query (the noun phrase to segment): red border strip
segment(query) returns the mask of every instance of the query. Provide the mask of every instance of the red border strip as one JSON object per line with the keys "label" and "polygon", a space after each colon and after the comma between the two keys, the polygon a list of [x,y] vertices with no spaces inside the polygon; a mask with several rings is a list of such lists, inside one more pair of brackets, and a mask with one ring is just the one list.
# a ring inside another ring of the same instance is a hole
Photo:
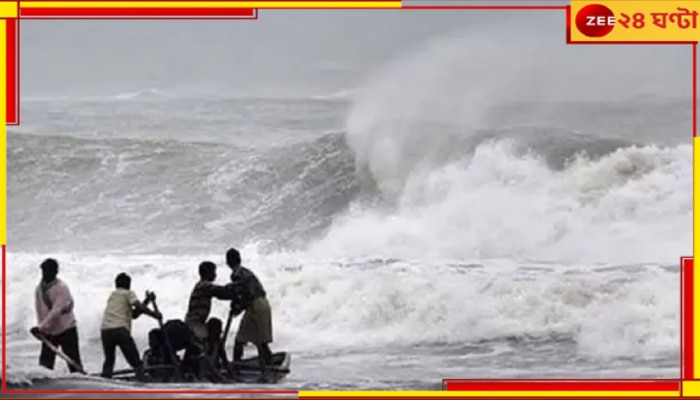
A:
{"label": "red border strip", "polygon": [[567,381],[550,380],[528,381],[506,380],[493,381],[463,380],[445,380],[443,384],[446,391],[563,391],[679,391],[681,385],[679,381],[588,381],[571,380]]}
{"label": "red border strip", "polygon": [[19,125],[19,63],[19,46],[18,42],[19,36],[19,24],[17,19],[5,19],[6,29],[6,125]]}
{"label": "red border strip", "polygon": [[75,8],[43,7],[41,8],[20,8],[19,13],[20,18],[24,19],[45,18],[58,18],[62,19],[71,18],[164,18],[172,19],[187,18],[203,18],[207,17],[221,19],[253,19],[257,18],[257,10],[253,8],[233,8],[229,7],[201,8],[188,7],[184,8],[173,7],[167,8],[154,7],[142,8],[137,7],[133,8],[119,8],[115,7],[103,8],[97,7]]}
{"label": "red border strip", "polygon": [[694,379],[694,328],[693,324],[694,304],[694,292],[693,288],[694,270],[694,265],[693,258],[682,258],[681,283],[682,283],[681,296],[681,306],[682,312],[681,319],[682,361],[682,371],[681,378],[685,380]]}

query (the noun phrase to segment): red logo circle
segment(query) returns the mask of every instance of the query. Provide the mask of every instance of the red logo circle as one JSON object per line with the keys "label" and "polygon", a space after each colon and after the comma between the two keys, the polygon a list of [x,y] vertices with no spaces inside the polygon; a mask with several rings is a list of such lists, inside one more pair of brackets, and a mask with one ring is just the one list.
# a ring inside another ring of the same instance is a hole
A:
{"label": "red logo circle", "polygon": [[614,13],[606,6],[598,4],[589,4],[579,10],[576,16],[576,25],[578,29],[583,35],[596,38],[605,36],[611,32],[615,24],[615,20]]}

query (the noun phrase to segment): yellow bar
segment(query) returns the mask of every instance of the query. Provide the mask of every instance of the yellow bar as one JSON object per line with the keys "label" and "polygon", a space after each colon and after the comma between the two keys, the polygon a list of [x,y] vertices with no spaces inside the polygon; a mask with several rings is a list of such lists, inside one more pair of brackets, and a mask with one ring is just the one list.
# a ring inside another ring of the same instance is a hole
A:
{"label": "yellow bar", "polygon": [[671,398],[680,397],[680,391],[657,391],[653,392],[649,391],[344,391],[299,391],[299,398],[308,397],[335,397],[339,398],[346,397],[609,397],[667,397]]}
{"label": "yellow bar", "polygon": [[286,1],[228,1],[214,2],[210,1],[194,2],[187,2],[119,1],[94,2],[90,1],[81,2],[71,1],[22,1],[19,5],[23,8],[262,8],[384,8],[401,8],[401,1]]}
{"label": "yellow bar", "polygon": [[18,13],[18,7],[17,2],[9,1],[0,1],[0,18],[16,18]]}
{"label": "yellow bar", "polygon": [[0,100],[0,111],[4,117],[5,122],[1,124],[0,135],[0,244],[6,244],[6,215],[7,211],[6,206],[7,205],[6,198],[6,132],[7,128],[6,101],[6,74],[7,63],[6,56],[6,31],[5,26],[6,22],[2,21],[0,29],[0,65],[2,65],[0,72],[2,76],[0,79]]}
{"label": "yellow bar", "polygon": [[[700,254],[700,238],[698,234],[700,231],[700,214],[696,212],[700,209],[700,186],[698,180],[700,172],[700,157],[698,154],[698,148],[700,144],[700,137],[693,137],[693,166],[694,170],[693,179],[693,235],[694,239],[693,248],[693,255],[694,259]],[[700,321],[700,296],[697,295],[697,291],[700,290],[700,273],[695,269],[695,259],[693,261],[693,267],[694,271],[693,278],[693,317],[694,335],[693,340],[694,344],[693,365],[694,376],[687,378],[692,379],[697,379],[700,366],[700,335],[698,331],[699,327],[697,322]]]}
{"label": "yellow bar", "polygon": [[700,382],[696,381],[683,381],[682,384],[682,388],[683,397],[700,397]]}

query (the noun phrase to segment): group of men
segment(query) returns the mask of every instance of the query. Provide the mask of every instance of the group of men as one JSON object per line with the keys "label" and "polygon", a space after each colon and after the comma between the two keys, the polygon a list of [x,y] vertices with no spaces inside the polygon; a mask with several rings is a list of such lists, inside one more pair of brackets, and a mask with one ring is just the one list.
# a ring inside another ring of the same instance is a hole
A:
{"label": "group of men", "polygon": [[[119,273],[115,280],[115,288],[108,298],[101,325],[101,338],[104,355],[104,361],[101,376],[112,378],[117,346],[139,378],[144,379],[144,363],[173,365],[200,378],[221,379],[221,370],[232,372],[223,344],[225,339],[221,319],[209,317],[213,299],[230,302],[229,321],[244,312],[235,338],[232,356],[234,363],[241,361],[246,343],[256,344],[262,370],[272,364],[272,354],[269,345],[272,341],[272,329],[271,310],[264,287],[254,273],[242,265],[239,251],[231,247],[226,254],[226,263],[232,271],[229,284],[216,285],[216,264],[206,260],[199,265],[199,280],[193,288],[184,320],[170,320],[163,323],[163,319],[156,305],[155,293],[147,292],[143,303],[131,289],[131,279],[127,273]],[[56,260],[49,258],[41,263],[42,279],[36,290],[35,302],[38,324],[31,329],[31,333],[46,340],[63,351],[76,365],[68,364],[70,372],[77,372],[82,368],[76,319],[73,311],[74,302],[67,284],[58,278],[59,265]],[[131,333],[132,320],[142,315],[150,316],[159,322],[159,327],[149,332],[149,348],[142,360]],[[42,366],[53,370],[56,353],[48,346],[43,343],[39,361]],[[185,355],[180,358],[177,353],[183,350]]]}

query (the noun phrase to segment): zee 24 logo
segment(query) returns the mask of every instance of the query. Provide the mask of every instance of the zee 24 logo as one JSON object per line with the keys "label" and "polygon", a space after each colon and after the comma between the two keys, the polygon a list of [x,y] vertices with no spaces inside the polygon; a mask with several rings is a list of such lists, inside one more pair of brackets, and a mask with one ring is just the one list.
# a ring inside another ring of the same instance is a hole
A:
{"label": "zee 24 logo", "polygon": [[[578,29],[583,35],[594,38],[602,37],[610,33],[617,23],[624,28],[643,29],[646,25],[645,14],[640,12],[629,15],[621,12],[617,20],[614,14],[608,7],[598,4],[590,4],[580,9],[576,16],[576,25]],[[661,29],[667,29],[669,24],[672,24],[674,28],[687,29],[696,29],[698,25],[698,18],[700,15],[697,10],[692,10],[687,8],[677,7],[675,12],[651,12],[649,16],[649,23]]]}
{"label": "zee 24 logo", "polygon": [[577,29],[584,35],[588,37],[597,38],[605,36],[611,32],[615,25],[616,21],[614,13],[607,6],[596,4],[589,4],[578,11],[575,21]]}

